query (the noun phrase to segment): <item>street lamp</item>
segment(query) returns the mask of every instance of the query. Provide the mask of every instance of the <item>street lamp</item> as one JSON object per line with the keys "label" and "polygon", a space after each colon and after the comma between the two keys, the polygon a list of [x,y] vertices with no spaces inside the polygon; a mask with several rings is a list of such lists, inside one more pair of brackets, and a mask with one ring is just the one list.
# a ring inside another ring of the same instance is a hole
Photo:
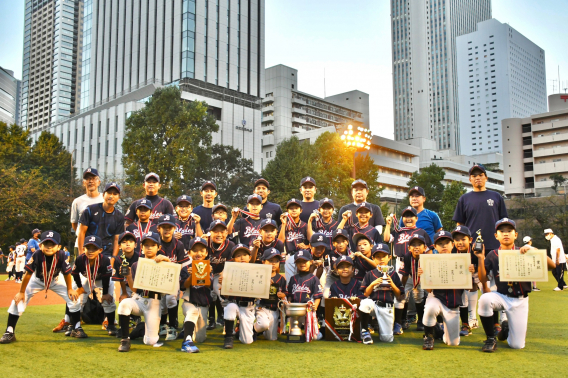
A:
{"label": "street lamp", "polygon": [[354,126],[349,124],[347,125],[342,125],[336,126],[336,130],[340,135],[341,140],[343,141],[346,147],[353,150],[353,163],[352,178],[355,179],[356,178],[355,155],[356,152],[361,152],[370,150],[371,142],[372,138],[372,134],[370,130],[360,126]]}

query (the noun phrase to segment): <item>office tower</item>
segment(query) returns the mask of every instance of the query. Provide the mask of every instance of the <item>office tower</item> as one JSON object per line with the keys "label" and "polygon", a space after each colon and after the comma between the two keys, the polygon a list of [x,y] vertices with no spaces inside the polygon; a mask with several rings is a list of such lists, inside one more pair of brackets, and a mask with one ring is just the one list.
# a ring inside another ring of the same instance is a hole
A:
{"label": "office tower", "polygon": [[19,111],[21,88],[21,81],[16,79],[13,71],[0,67],[0,121],[7,123],[9,125],[15,123],[20,125]]}

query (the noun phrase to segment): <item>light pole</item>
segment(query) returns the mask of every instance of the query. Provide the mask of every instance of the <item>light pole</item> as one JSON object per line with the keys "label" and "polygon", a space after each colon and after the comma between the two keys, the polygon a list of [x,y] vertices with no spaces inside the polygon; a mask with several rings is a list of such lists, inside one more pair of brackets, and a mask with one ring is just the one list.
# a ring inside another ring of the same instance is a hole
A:
{"label": "light pole", "polygon": [[356,179],[355,152],[361,152],[370,150],[372,135],[370,130],[360,126],[355,127],[350,124],[346,125],[336,126],[337,132],[341,135],[341,139],[344,143],[346,147],[353,150],[353,167],[351,175],[353,179]]}

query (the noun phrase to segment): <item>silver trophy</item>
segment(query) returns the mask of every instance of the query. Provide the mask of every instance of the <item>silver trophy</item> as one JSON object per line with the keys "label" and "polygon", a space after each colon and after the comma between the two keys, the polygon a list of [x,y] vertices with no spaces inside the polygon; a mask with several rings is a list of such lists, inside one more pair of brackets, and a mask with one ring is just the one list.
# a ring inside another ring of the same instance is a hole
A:
{"label": "silver trophy", "polygon": [[391,289],[391,285],[388,281],[388,277],[393,271],[395,269],[394,266],[387,265],[385,266],[377,266],[378,270],[383,273],[382,280],[383,278],[383,282],[379,285],[378,290],[389,290]]}
{"label": "silver trophy", "polygon": [[300,343],[305,342],[305,336],[299,326],[299,317],[305,316],[307,312],[307,303],[288,303],[286,306],[286,315],[290,317],[290,323],[291,327],[287,337],[287,342],[292,343]]}

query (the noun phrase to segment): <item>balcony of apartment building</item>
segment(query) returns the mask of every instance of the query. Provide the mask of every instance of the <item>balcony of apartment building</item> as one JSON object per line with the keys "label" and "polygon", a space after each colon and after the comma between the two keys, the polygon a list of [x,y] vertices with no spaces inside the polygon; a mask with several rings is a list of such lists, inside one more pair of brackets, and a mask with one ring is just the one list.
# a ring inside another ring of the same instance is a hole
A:
{"label": "balcony of apartment building", "polygon": [[549,119],[545,121],[539,121],[535,120],[535,123],[531,127],[533,132],[550,131],[551,129],[555,129],[568,128],[568,115],[563,115],[553,119]]}
{"label": "balcony of apartment building", "polygon": [[275,111],[274,103],[263,103],[262,112],[264,113],[269,112],[271,113]]}
{"label": "balcony of apartment building", "polygon": [[564,155],[568,154],[568,143],[566,142],[556,144],[556,143],[545,145],[534,146],[531,152],[535,159],[547,157],[560,155]]}
{"label": "balcony of apartment building", "polygon": [[274,136],[273,134],[269,134],[265,135],[263,133],[262,140],[262,147],[271,146],[275,145],[274,140]]}
{"label": "balcony of apartment building", "polygon": [[294,93],[293,92],[292,99],[292,103],[295,104],[301,105],[305,106],[307,103],[305,98],[301,96],[299,96]]}
{"label": "balcony of apartment building", "polygon": [[294,104],[293,103],[292,109],[291,109],[293,114],[297,114],[306,115],[307,113],[305,108],[301,106]]}
{"label": "balcony of apartment building", "polygon": [[297,127],[301,127],[307,123],[306,118],[305,116],[296,114],[293,114],[292,117],[292,122],[293,126]]}
{"label": "balcony of apartment building", "polygon": [[302,105],[307,105],[308,107],[312,107],[336,114],[336,115],[346,117],[353,119],[357,121],[362,121],[362,114],[358,112],[336,106],[317,99],[311,98],[295,92],[292,92],[292,102]]}
{"label": "balcony of apartment building", "polygon": [[263,110],[262,117],[262,124],[269,123],[273,123],[274,121],[274,115],[273,111],[269,111],[265,112]]}
{"label": "balcony of apartment building", "polygon": [[[553,174],[560,173],[568,173],[568,157],[564,155],[564,159],[560,158],[556,158],[551,160],[549,159],[546,163],[541,163],[531,164],[534,172],[534,176],[543,175],[549,176]],[[528,165],[525,163],[525,167]]]}
{"label": "balcony of apartment building", "polygon": [[304,116],[305,121],[306,119],[306,124],[313,126],[314,128],[329,127],[334,127],[335,125],[336,124],[332,123],[319,119],[314,118],[310,116]]}
{"label": "balcony of apartment building", "polygon": [[271,93],[267,93],[265,97],[262,100],[263,105],[265,104],[267,105],[274,102],[274,96],[272,91]]}
{"label": "balcony of apartment building", "polygon": [[380,165],[378,166],[379,170],[378,179],[379,183],[383,186],[387,185],[407,189],[408,185],[407,184],[410,178],[411,174],[406,172],[395,170]]}

